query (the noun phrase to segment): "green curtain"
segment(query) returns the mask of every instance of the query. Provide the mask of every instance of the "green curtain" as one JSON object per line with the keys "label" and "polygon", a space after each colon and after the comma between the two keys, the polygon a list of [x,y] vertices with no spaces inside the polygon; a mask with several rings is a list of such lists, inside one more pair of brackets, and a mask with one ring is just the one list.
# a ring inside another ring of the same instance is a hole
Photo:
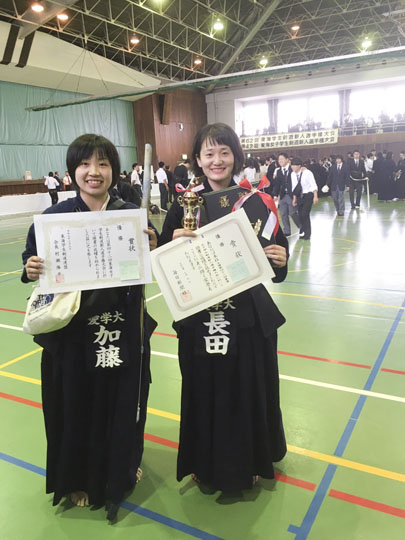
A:
{"label": "green curtain", "polygon": [[53,101],[66,101],[82,96],[74,93],[0,81],[0,181],[22,179],[25,171],[30,169],[33,178],[40,178],[50,171],[64,172],[66,167],[65,160],[67,147],[78,136],[85,133],[101,134],[111,140],[117,148],[121,159],[121,169],[131,171],[131,165],[137,158],[135,133],[132,103],[118,100],[99,101],[38,112],[25,111],[26,107]]}

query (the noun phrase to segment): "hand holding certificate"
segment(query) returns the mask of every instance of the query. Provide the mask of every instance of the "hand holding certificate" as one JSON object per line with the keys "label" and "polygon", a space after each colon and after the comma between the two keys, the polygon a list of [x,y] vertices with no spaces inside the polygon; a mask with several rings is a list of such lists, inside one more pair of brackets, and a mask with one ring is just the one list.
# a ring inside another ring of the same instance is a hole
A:
{"label": "hand holding certificate", "polygon": [[195,231],[196,238],[179,238],[151,253],[153,270],[175,321],[180,320],[274,277],[274,273],[265,254],[257,239],[244,210],[238,210]]}
{"label": "hand holding certificate", "polygon": [[49,293],[64,292],[149,283],[152,279],[150,260],[148,235],[142,231],[147,228],[147,214],[145,209],[102,212],[81,212],[70,214],[45,214],[34,216],[38,255],[44,259],[44,272],[40,276],[40,290]]}

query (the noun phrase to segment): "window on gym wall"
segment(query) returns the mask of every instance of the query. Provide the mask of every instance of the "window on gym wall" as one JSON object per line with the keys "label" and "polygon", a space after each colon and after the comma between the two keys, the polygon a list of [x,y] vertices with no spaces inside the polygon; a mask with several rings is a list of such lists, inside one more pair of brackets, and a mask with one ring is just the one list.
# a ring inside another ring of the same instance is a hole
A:
{"label": "window on gym wall", "polygon": [[383,115],[391,119],[395,118],[396,115],[405,113],[405,102],[404,98],[405,92],[405,84],[396,85],[383,86],[354,90],[352,90],[350,97],[350,113],[353,118],[365,117],[365,119],[370,118],[376,121]]}
{"label": "window on gym wall", "polygon": [[242,121],[242,130],[244,135],[249,136],[264,133],[262,132],[269,129],[269,117],[267,101],[256,101],[254,102],[245,102],[241,111]]}
{"label": "window on gym wall", "polygon": [[278,107],[278,132],[286,132],[290,130],[296,131],[301,130],[309,130],[321,128],[331,128],[334,122],[337,122],[339,118],[339,98],[338,93],[329,93],[327,94],[315,94],[300,98],[288,98],[280,99]]}

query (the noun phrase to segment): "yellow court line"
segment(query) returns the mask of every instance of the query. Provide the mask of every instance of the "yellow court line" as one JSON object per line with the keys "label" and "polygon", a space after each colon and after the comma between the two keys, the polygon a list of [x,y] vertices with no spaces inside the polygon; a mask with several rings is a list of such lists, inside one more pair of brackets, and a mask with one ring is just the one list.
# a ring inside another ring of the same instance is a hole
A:
{"label": "yellow court line", "polygon": [[0,365],[0,369],[2,369],[19,361],[32,355],[33,355],[42,350],[42,348],[40,347],[32,351],[24,354],[3,364]]}
{"label": "yellow court line", "polygon": [[41,385],[41,380],[32,378],[21,375],[16,374],[5,371],[0,371],[0,376],[2,376],[30,383],[38,385]]}
{"label": "yellow court line", "polygon": [[148,413],[154,415],[174,420],[180,422],[180,415],[163,411],[156,409],[148,407],[147,410]]}
{"label": "yellow court line", "polygon": [[[382,469],[342,458],[314,451],[290,445],[286,445],[289,452],[332,464],[355,470],[369,474],[405,483],[405,474],[397,473],[393,471]],[[174,420],[178,422],[180,421],[180,415],[148,407],[147,411],[149,414]],[[0,371],[0,376],[8,377],[38,385],[41,385],[41,381],[39,380],[3,371]]]}
{"label": "yellow court line", "polygon": [[405,474],[395,472],[367,465],[342,458],[294,446],[288,445],[287,446],[288,451],[318,460],[327,462],[329,463],[374,475],[394,480],[405,483]]}
{"label": "yellow court line", "polygon": [[390,305],[372,302],[357,300],[340,298],[320,296],[303,294],[299,294],[282,292],[278,292],[269,290],[269,293],[273,295],[295,296],[296,297],[310,298],[343,302],[360,304],[364,305],[368,305],[380,307],[390,308],[402,310],[405,310],[405,306]]}

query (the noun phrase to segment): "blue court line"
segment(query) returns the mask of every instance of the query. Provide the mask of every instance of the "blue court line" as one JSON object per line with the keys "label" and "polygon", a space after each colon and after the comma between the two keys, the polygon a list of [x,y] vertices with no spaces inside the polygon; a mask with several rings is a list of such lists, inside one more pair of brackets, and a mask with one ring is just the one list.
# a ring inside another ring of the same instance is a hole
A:
{"label": "blue court line", "polygon": [[[337,465],[328,465],[323,477],[315,493],[305,516],[302,522],[301,526],[289,525],[288,531],[296,535],[295,540],[305,540],[310,532],[331,484],[335,473],[337,469]],[[404,311],[400,308],[375,363],[363,388],[365,390],[370,390],[374,383],[399,324]],[[361,395],[358,399],[350,418],[339,441],[333,456],[342,457],[365,404],[367,396]],[[405,308],[405,299],[401,305]]]}
{"label": "blue court line", "polygon": [[[188,535],[203,540],[222,540],[220,537],[207,533],[201,530],[165,516],[137,505],[128,501],[123,501],[121,507],[134,513]],[[42,476],[46,476],[46,470],[43,468],[1,452],[0,453],[0,460],[4,461],[40,475]]]}
{"label": "blue court line", "polygon": [[400,294],[404,294],[405,290],[387,289],[383,288],[363,287],[351,286],[343,285],[327,284],[317,283],[305,282],[285,280],[283,283],[295,284],[302,285],[307,285],[319,287],[319,286],[324,287],[340,288],[353,289],[365,291],[369,290],[370,291],[374,291],[391,292]]}

